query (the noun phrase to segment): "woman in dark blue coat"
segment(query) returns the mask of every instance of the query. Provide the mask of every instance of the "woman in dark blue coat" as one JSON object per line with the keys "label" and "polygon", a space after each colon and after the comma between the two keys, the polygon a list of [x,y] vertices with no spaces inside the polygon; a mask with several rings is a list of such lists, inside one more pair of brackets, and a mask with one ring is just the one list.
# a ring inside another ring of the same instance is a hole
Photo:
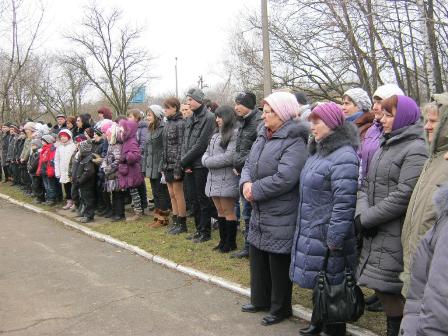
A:
{"label": "woman in dark blue coat", "polygon": [[243,306],[241,311],[248,312],[255,312],[267,309],[270,313],[262,319],[262,325],[269,325],[277,323],[290,316],[292,311],[291,302],[292,283],[289,278],[288,273],[290,261],[290,254],[295,227],[295,220],[297,215],[298,187],[300,173],[308,155],[306,148],[308,133],[307,127],[300,125],[293,119],[299,108],[296,98],[292,94],[285,92],[276,92],[265,98],[262,117],[264,122],[254,143],[241,174],[240,185],[243,196],[252,204],[253,208],[249,225],[248,240],[249,244],[251,281],[251,303]]}
{"label": "woman in dark blue coat", "polygon": [[[334,103],[326,103],[317,106],[310,115],[312,138],[309,147],[311,157],[309,157],[302,171],[300,179],[300,192],[297,225],[292,250],[292,259],[290,271],[290,278],[302,287],[310,289],[314,288],[317,275],[323,268],[325,257],[330,250],[327,269],[327,276],[331,284],[340,284],[343,280],[345,266],[354,269],[356,261],[354,219],[356,204],[359,162],[356,150],[359,139],[356,128],[351,124],[344,121],[344,115],[340,107]],[[345,335],[345,324],[326,326],[320,321],[313,321],[310,326],[300,331],[300,335],[319,335],[323,328],[330,335]]]}

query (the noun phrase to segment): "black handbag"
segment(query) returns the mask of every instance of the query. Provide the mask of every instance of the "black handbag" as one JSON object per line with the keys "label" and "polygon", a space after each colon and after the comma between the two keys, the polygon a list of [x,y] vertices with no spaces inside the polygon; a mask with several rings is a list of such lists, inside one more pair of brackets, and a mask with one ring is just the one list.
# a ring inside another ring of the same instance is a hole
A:
{"label": "black handbag", "polygon": [[356,283],[353,272],[348,266],[347,260],[345,257],[346,266],[344,278],[341,284],[337,285],[331,285],[328,280],[326,273],[328,261],[330,253],[329,249],[327,249],[323,270],[319,272],[316,284],[313,291],[313,313],[312,322],[316,323],[320,322],[325,323],[336,323],[355,322],[363,315],[365,305],[363,293],[360,288]]}

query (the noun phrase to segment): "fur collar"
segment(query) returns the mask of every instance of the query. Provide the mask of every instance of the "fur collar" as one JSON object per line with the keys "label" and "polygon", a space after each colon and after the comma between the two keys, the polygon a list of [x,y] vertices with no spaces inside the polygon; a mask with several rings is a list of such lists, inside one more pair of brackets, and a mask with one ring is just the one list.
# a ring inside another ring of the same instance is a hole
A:
{"label": "fur collar", "polygon": [[[294,120],[290,120],[282,124],[284,125],[273,134],[272,138],[296,138],[298,137],[303,139],[306,145],[308,143],[309,133],[309,129],[303,122]],[[266,133],[266,129],[263,125],[259,130],[258,135],[267,138]]]}
{"label": "fur collar", "polygon": [[351,146],[355,149],[357,149],[359,145],[359,136],[357,128],[353,124],[348,122],[344,122],[344,124],[336,129],[328,136],[318,143],[312,138],[309,145],[309,150],[311,155],[317,153],[323,156],[327,156],[339,148],[347,145]]}

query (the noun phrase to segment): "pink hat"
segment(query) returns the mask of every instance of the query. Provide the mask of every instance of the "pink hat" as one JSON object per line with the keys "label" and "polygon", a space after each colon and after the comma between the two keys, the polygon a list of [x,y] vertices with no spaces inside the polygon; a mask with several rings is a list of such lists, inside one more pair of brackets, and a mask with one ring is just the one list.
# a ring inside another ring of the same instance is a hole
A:
{"label": "pink hat", "polygon": [[113,123],[112,121],[106,120],[108,121],[104,121],[101,126],[101,131],[103,134],[107,133],[107,132],[111,127]]}
{"label": "pink hat", "polygon": [[312,111],[311,117],[316,115],[320,119],[332,130],[340,126],[344,123],[344,114],[340,106],[333,102],[323,103],[316,106]]}
{"label": "pink hat", "polygon": [[264,103],[267,103],[279,117],[283,122],[285,122],[296,117],[300,108],[300,107],[294,95],[288,92],[274,92],[264,99]]}

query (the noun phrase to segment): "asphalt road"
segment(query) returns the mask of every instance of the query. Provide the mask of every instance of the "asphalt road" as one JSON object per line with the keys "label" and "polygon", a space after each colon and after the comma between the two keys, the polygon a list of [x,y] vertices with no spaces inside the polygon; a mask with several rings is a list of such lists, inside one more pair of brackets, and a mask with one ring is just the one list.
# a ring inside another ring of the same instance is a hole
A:
{"label": "asphalt road", "polygon": [[163,267],[132,254],[69,229],[50,219],[4,201],[0,199],[0,335],[121,335],[222,335],[249,336],[279,335],[286,336],[298,334],[299,323],[293,319],[274,326],[266,327],[259,325],[263,314],[245,314],[240,312],[240,305],[247,302],[246,298]]}

